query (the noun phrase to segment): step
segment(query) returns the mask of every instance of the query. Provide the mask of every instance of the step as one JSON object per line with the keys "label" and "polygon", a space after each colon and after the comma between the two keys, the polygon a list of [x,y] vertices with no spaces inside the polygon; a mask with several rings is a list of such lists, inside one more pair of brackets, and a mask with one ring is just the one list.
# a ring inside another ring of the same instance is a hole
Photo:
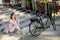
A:
{"label": "step", "polygon": [[0,9],[4,8],[3,4],[2,7],[0,4]]}
{"label": "step", "polygon": [[[0,40],[20,40],[24,38],[25,37],[21,34],[12,33],[10,34],[4,34],[0,32]],[[11,35],[11,36],[10,37],[10,35]]]}
{"label": "step", "polygon": [[3,14],[13,12],[11,8],[4,8],[0,10],[0,14]]}
{"label": "step", "polygon": [[11,8],[7,8],[5,7],[0,10],[1,11],[9,10]]}
{"label": "step", "polygon": [[5,24],[0,26],[0,31],[8,26],[9,25],[5,23]]}
{"label": "step", "polygon": [[28,26],[31,22],[29,21],[31,20],[27,20],[23,22],[21,22],[19,26],[22,27]]}
{"label": "step", "polygon": [[57,21],[54,23],[59,24],[60,24],[60,21]]}
{"label": "step", "polygon": [[29,32],[29,26],[24,27],[22,28],[22,32],[27,33]]}
{"label": "step", "polygon": [[0,14],[3,13],[4,14],[13,12],[9,10],[6,11],[1,11]]}

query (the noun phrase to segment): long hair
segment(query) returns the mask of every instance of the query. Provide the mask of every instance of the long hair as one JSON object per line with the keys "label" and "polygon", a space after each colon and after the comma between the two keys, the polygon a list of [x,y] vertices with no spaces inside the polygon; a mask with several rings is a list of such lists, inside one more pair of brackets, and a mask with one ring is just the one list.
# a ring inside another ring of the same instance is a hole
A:
{"label": "long hair", "polygon": [[[11,20],[12,18],[12,17],[14,14],[15,13],[11,13],[10,18]],[[16,17],[15,18],[16,20]]]}

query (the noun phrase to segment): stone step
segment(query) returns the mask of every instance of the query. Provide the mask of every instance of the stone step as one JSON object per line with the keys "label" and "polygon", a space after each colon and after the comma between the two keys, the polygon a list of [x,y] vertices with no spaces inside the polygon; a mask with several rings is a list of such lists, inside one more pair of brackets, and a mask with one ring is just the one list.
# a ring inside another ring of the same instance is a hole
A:
{"label": "stone step", "polygon": [[0,14],[4,14],[8,13],[13,12],[11,8],[4,8],[0,10]]}
{"label": "stone step", "polygon": [[2,5],[0,5],[0,9],[3,9],[5,7]]}
{"label": "stone step", "polygon": [[19,26],[22,27],[28,26],[31,22],[29,21],[31,20],[27,20],[23,22],[21,22]]}
{"label": "stone step", "polygon": [[9,14],[14,12],[8,10],[6,11],[1,11],[0,14]]}
{"label": "stone step", "polygon": [[0,26],[5,24],[9,22],[7,21],[1,21],[0,24]]}
{"label": "stone step", "polygon": [[7,8],[5,7],[0,10],[0,11],[4,11],[9,10],[12,8]]}
{"label": "stone step", "polygon": [[5,24],[3,25],[0,26],[0,31],[8,26],[8,24]]}
{"label": "stone step", "polygon": [[6,34],[0,32],[0,40],[21,40],[21,39],[25,37],[21,34],[14,33]]}
{"label": "stone step", "polygon": [[29,26],[24,27],[22,28],[22,32],[26,34],[27,33],[29,32]]}
{"label": "stone step", "polygon": [[60,24],[60,21],[57,21],[54,23],[59,24]]}

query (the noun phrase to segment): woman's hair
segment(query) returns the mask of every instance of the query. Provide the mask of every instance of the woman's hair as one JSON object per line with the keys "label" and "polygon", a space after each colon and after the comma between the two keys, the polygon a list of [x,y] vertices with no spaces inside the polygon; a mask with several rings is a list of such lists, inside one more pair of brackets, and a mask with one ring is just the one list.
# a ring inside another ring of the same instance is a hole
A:
{"label": "woman's hair", "polygon": [[[10,18],[11,20],[12,18],[12,17],[14,14],[15,13],[11,13]],[[15,17],[15,19],[16,19],[16,18]]]}

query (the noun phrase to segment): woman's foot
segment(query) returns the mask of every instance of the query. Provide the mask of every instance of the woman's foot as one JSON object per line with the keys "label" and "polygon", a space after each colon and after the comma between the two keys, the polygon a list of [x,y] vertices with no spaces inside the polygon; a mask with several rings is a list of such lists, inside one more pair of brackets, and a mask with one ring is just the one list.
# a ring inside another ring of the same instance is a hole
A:
{"label": "woman's foot", "polygon": [[22,30],[18,30],[14,32],[18,34],[26,35],[27,34],[21,31]]}
{"label": "woman's foot", "polygon": [[4,34],[9,34],[6,32],[4,32]]}
{"label": "woman's foot", "polygon": [[10,32],[7,31],[3,31],[4,34],[8,34]]}
{"label": "woman's foot", "polygon": [[23,32],[19,32],[23,35],[25,35],[27,34]]}

